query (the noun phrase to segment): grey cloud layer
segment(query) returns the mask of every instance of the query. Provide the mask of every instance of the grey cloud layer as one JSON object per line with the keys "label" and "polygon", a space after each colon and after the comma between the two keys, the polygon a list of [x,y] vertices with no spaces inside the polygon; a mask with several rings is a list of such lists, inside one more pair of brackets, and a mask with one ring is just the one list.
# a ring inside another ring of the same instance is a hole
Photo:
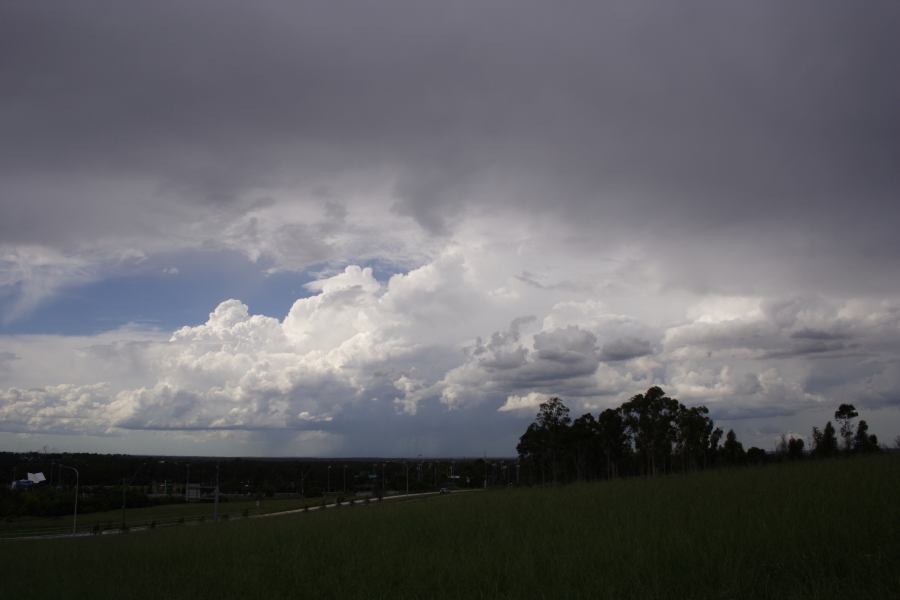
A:
{"label": "grey cloud layer", "polygon": [[[715,286],[736,262],[745,262],[752,276],[775,261],[816,268],[814,284],[832,267],[864,262],[875,275],[898,255],[890,224],[897,220],[900,82],[895,61],[900,10],[893,2],[869,2],[862,8],[839,3],[569,3],[557,6],[525,2],[451,3],[160,3],[150,5],[6,3],[0,28],[0,155],[4,178],[2,238],[6,242],[77,246],[85,235],[114,231],[121,238],[161,235],[178,219],[202,220],[211,206],[239,203],[248,194],[334,178],[339,173],[387,170],[395,214],[413,217],[426,230],[447,234],[487,204],[561,220],[576,236],[599,232],[607,239],[646,236],[667,247],[678,263],[701,261],[708,277],[686,268],[677,276],[698,286]],[[707,256],[709,245],[726,248],[727,267]],[[854,285],[896,286],[845,273]],[[328,247],[301,252],[309,263],[327,256]]]}

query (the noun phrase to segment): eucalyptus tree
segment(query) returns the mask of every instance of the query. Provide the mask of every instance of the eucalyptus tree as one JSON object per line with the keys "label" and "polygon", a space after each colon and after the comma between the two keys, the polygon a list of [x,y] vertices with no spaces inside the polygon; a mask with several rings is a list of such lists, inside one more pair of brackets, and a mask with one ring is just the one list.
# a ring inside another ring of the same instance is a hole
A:
{"label": "eucalyptus tree", "polygon": [[629,439],[623,415],[621,409],[613,409],[609,408],[598,414],[597,421],[598,443],[602,450],[603,459],[605,463],[605,475],[607,479],[618,476],[622,469],[622,464],[630,449],[629,444]]}
{"label": "eucalyptus tree", "polygon": [[826,424],[823,430],[819,430],[817,427],[813,427],[812,438],[813,436],[813,454],[818,457],[826,457],[834,455],[838,449],[836,434],[834,427],[829,420]]}
{"label": "eucalyptus tree", "polygon": [[574,467],[576,479],[588,479],[594,477],[599,457],[602,452],[599,447],[598,438],[599,440],[597,422],[591,413],[586,413],[573,421],[568,437],[568,447]]}
{"label": "eucalyptus tree", "polygon": [[726,463],[732,465],[742,464],[745,457],[745,452],[742,444],[737,440],[735,432],[731,428],[726,435],[726,440],[722,448],[722,453]]}
{"label": "eucalyptus tree", "polygon": [[864,420],[860,420],[855,435],[853,449],[857,452],[874,452],[879,450],[877,436],[868,434],[868,423]]}
{"label": "eucalyptus tree", "polygon": [[568,409],[559,397],[554,397],[539,405],[539,410],[535,420],[521,437],[516,449],[522,459],[529,460],[540,468],[542,481],[546,482],[546,472],[549,468],[552,482],[558,481],[563,467],[562,463],[566,454],[571,420]]}
{"label": "eucalyptus tree", "polygon": [[792,437],[788,440],[787,451],[789,458],[794,459],[800,459],[804,457],[804,448],[805,444],[803,439],[798,437]]}
{"label": "eucalyptus tree", "polygon": [[844,441],[844,449],[849,452],[853,447],[854,436],[852,420],[859,416],[855,408],[852,404],[841,404],[834,414],[834,418],[840,423],[840,434]]}
{"label": "eucalyptus tree", "polygon": [[677,419],[679,411],[678,401],[668,397],[662,389],[654,385],[644,394],[638,394],[622,405],[621,409],[625,424],[631,437],[635,450],[639,457],[645,474],[654,475],[666,469],[671,457],[673,446],[677,438]]}
{"label": "eucalyptus tree", "polygon": [[681,459],[682,470],[687,471],[705,467],[711,444],[714,430],[714,423],[708,416],[709,410],[705,406],[689,407],[679,405],[678,413],[676,418],[677,434],[675,450]]}

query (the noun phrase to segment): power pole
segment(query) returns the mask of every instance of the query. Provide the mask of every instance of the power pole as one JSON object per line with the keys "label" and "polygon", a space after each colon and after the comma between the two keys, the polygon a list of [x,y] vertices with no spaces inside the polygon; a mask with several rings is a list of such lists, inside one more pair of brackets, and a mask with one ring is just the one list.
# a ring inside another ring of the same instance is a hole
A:
{"label": "power pole", "polygon": [[219,464],[217,461],[216,468],[216,481],[214,499],[214,522],[219,522]]}
{"label": "power pole", "polygon": [[79,483],[80,475],[77,468],[67,466],[61,464],[58,464],[60,472],[59,477],[60,482],[62,477],[61,473],[63,468],[69,469],[75,472],[76,476],[75,497],[74,501],[73,522],[73,530],[72,535],[75,536],[77,529],[77,513],[78,501]]}

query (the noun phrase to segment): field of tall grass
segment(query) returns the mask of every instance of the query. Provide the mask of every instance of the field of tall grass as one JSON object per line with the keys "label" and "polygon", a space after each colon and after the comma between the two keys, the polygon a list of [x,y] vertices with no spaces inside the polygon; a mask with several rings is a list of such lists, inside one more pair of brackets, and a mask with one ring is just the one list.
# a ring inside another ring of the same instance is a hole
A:
{"label": "field of tall grass", "polygon": [[0,542],[0,583],[3,598],[745,598],[749,599],[896,598],[900,592],[900,455],[818,461],[541,489],[512,489],[438,496],[402,503],[380,503],[286,516],[117,535],[67,539]]}

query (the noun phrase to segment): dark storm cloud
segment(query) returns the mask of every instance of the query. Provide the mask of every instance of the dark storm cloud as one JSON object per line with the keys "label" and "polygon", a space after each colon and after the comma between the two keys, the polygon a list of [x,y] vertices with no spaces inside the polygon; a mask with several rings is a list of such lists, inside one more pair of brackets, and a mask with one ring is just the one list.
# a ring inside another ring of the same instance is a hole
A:
{"label": "dark storm cloud", "polygon": [[[151,203],[233,203],[245,190],[315,173],[384,166],[398,174],[396,211],[436,233],[450,232],[471,201],[500,180],[506,187],[491,200],[556,216],[587,230],[601,227],[606,235],[658,237],[680,261],[696,259],[695,244],[737,245],[735,260],[746,258],[741,241],[767,241],[764,265],[786,254],[833,271],[833,259],[867,263],[870,276],[900,255],[891,224],[900,219],[897,197],[900,151],[900,72],[898,68],[900,9],[895,2],[800,2],[586,3],[476,2],[433,3],[392,1],[375,3],[300,2],[4,3],[0,23],[0,159],[3,179],[1,236],[11,242],[48,242],[108,227],[129,227],[130,208]],[[145,182],[154,193],[135,199],[124,182]]]}
{"label": "dark storm cloud", "polygon": [[608,361],[621,361],[648,355],[652,353],[652,347],[649,341],[631,337],[626,337],[613,340],[604,344],[601,350],[601,360]]}

